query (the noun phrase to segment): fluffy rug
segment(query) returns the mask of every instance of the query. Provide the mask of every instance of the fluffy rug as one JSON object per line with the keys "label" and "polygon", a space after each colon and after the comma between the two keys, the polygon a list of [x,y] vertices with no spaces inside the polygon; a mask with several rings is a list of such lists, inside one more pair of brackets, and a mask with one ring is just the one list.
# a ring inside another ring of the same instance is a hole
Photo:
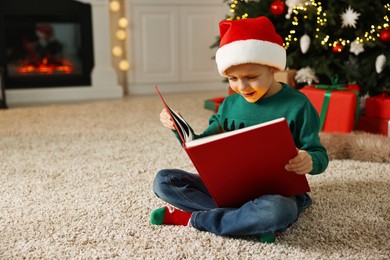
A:
{"label": "fluffy rug", "polygon": [[[263,244],[251,237],[235,238],[218,236],[187,227],[153,226],[149,224],[149,215],[152,210],[164,204],[152,194],[151,183],[158,169],[171,167],[194,170],[174,136],[159,124],[159,113],[162,107],[157,96],[137,96],[123,100],[61,105],[13,108],[0,111],[0,259],[31,258],[62,258],[177,259],[340,259],[388,259],[390,252],[390,150],[390,139],[375,135],[356,133],[344,135],[320,134],[332,160],[328,169],[321,176],[308,176],[312,189],[313,207],[307,210],[296,223],[279,238],[275,244]],[[175,109],[179,110],[198,132],[204,129],[211,111],[203,109],[203,100],[222,93],[166,94],[166,99]]]}

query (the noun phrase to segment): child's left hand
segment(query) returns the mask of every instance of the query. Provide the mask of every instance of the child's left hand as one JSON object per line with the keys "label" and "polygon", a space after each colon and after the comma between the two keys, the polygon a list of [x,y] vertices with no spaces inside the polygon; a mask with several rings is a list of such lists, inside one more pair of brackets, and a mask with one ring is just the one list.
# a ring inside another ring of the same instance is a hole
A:
{"label": "child's left hand", "polygon": [[300,175],[306,174],[311,172],[313,168],[312,163],[313,165],[312,158],[307,152],[307,151],[297,149],[298,151],[298,155],[288,161],[290,162],[284,168],[288,171],[292,171]]}

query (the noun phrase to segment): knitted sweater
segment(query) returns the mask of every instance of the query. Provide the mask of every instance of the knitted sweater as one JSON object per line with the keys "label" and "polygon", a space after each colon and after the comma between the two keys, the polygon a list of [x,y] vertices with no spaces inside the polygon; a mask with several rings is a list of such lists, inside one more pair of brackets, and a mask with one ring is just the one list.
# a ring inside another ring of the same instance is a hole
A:
{"label": "knitted sweater", "polygon": [[326,150],[320,142],[319,133],[319,119],[318,114],[306,96],[300,92],[282,83],[282,89],[277,93],[269,97],[263,98],[254,103],[249,103],[240,94],[234,94],[226,97],[219,109],[217,114],[212,115],[210,119],[208,128],[200,135],[195,135],[195,139],[219,133],[246,127],[265,122],[282,117],[286,118],[290,128],[295,144],[298,149],[307,151],[311,155],[313,162],[313,169],[309,174],[318,174],[323,172],[326,168],[329,161]]}

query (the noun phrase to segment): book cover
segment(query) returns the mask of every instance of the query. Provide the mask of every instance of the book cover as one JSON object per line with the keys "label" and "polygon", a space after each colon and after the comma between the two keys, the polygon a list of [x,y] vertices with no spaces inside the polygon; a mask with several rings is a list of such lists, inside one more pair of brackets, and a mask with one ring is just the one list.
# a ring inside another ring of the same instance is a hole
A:
{"label": "book cover", "polygon": [[297,155],[297,150],[293,141],[287,122],[285,118],[280,118],[265,123],[204,138],[183,142],[183,147],[191,160],[218,207],[238,207],[246,202],[266,194],[279,194],[285,196],[292,196],[308,192],[310,188],[305,175],[299,175],[293,172],[286,171],[284,167],[290,159]]}

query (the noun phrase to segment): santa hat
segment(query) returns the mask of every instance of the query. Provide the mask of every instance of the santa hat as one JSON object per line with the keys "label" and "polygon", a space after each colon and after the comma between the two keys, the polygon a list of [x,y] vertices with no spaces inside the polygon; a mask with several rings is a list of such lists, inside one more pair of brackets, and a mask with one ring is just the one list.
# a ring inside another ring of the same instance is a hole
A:
{"label": "santa hat", "polygon": [[220,47],[216,53],[216,61],[219,73],[223,76],[225,76],[225,70],[232,66],[248,63],[253,63],[267,65],[282,70],[284,70],[286,62],[286,51],[283,46],[283,41],[280,35],[277,34],[271,21],[266,16],[262,16],[257,18],[250,18],[232,21],[228,20],[221,21],[219,25],[220,29]]}
{"label": "santa hat", "polygon": [[42,24],[37,24],[36,27],[36,32],[38,32],[46,36],[53,36],[54,33],[53,28],[50,24],[46,24],[40,23]]}

